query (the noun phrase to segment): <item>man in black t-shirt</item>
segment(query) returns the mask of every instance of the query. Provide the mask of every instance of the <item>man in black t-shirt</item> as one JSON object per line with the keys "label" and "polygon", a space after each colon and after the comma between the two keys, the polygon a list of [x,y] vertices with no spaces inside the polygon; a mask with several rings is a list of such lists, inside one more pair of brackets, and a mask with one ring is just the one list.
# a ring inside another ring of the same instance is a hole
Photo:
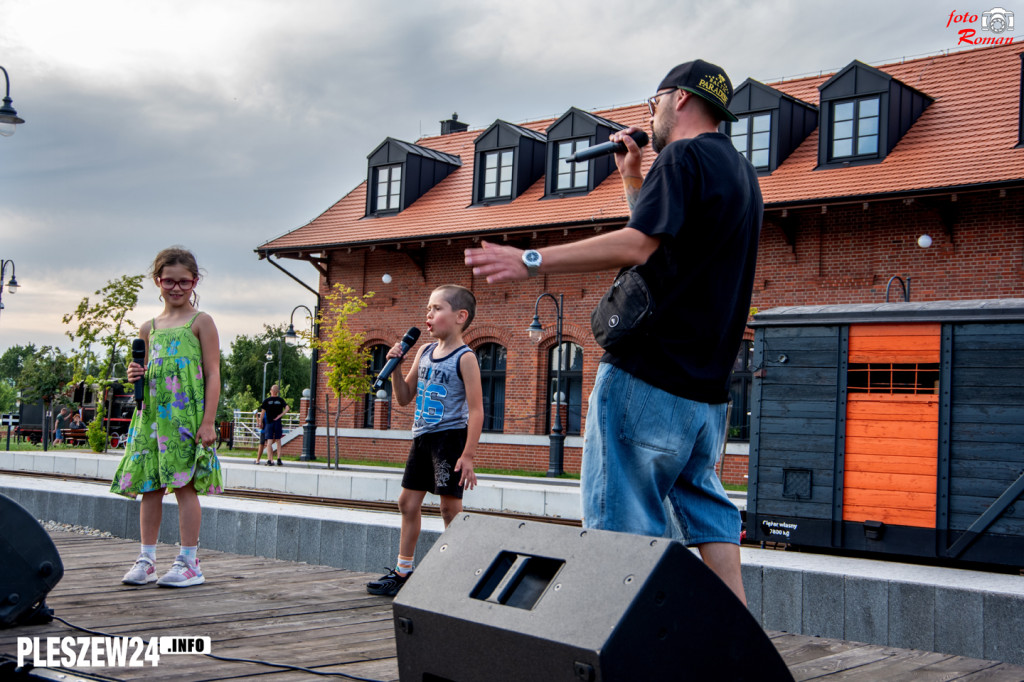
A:
{"label": "man in black t-shirt", "polygon": [[276,442],[277,456],[277,463],[280,467],[282,463],[280,456],[281,440],[283,433],[281,418],[288,411],[289,407],[285,400],[279,396],[279,387],[275,384],[270,387],[270,396],[265,399],[260,407],[261,443],[258,451],[256,461],[258,465],[263,446],[266,446],[267,458],[267,466],[273,465],[274,453],[274,445]]}
{"label": "man in black t-shirt", "polygon": [[724,70],[701,59],[672,68],[649,101],[653,147],[658,156],[644,178],[641,171],[642,152],[626,129],[609,136],[627,147],[615,157],[632,215],[624,228],[573,243],[526,251],[486,242],[465,252],[465,262],[490,282],[521,279],[540,273],[574,273],[636,266],[652,292],[656,310],[639,335],[605,354],[599,366],[588,409],[581,478],[584,527],[659,536],[671,533],[668,501],[683,541],[698,548],[706,564],[745,602],[740,566],[739,540],[741,525],[738,509],[730,502],[713,468],[724,444],[730,372],[748,316],[763,207],[756,171],[717,128],[723,120],[737,120],[728,110],[733,88]]}

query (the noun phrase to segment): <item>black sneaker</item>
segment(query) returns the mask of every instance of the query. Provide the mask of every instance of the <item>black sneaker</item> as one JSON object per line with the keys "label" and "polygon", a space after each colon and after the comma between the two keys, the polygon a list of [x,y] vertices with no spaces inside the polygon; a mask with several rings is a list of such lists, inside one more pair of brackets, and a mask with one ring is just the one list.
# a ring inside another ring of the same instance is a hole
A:
{"label": "black sneaker", "polygon": [[396,596],[411,574],[403,576],[393,569],[390,569],[388,573],[377,580],[367,583],[367,592],[374,595],[391,596]]}
{"label": "black sneaker", "polygon": [[265,466],[273,466],[273,460],[268,460],[265,464]]}

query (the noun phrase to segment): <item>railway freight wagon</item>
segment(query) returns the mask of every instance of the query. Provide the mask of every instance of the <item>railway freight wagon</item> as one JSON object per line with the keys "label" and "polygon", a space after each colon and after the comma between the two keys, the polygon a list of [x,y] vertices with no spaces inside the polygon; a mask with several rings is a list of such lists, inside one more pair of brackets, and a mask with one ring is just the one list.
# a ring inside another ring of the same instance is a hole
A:
{"label": "railway freight wagon", "polygon": [[747,538],[800,546],[1024,566],[1024,299],[775,308],[758,314],[749,325],[755,329],[747,525]]}

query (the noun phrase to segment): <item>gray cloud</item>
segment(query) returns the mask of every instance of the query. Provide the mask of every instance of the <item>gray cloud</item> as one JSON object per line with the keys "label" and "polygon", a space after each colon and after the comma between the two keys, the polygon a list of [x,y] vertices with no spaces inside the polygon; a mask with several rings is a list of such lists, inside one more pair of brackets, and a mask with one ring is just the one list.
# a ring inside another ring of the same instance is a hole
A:
{"label": "gray cloud", "polygon": [[[0,139],[0,258],[14,258],[22,291],[5,296],[0,322],[0,351],[16,342],[67,344],[59,316],[111,278],[145,270],[158,249],[176,242],[192,248],[209,275],[202,285],[203,305],[219,322],[225,349],[236,334],[258,332],[264,323],[285,322],[292,307],[313,296],[252,253],[256,245],[313,219],[364,179],[367,154],[388,135],[410,141],[439,132],[439,121],[455,111],[474,127],[485,127],[497,118],[520,121],[559,115],[571,105],[589,109],[641,101],[671,65],[698,55],[721,63],[738,83],[748,76],[763,80],[840,68],[854,58],[872,62],[955,47],[955,31],[945,28],[946,11],[926,1],[839,3],[781,0],[760,3],[639,0],[491,3],[460,0],[378,3],[320,0],[285,3],[272,0],[155,2],[40,0],[0,5],[0,54],[10,74],[13,103],[26,122],[13,137]],[[148,288],[138,320],[159,311],[154,290]],[[298,263],[285,265],[312,285],[316,280],[314,268]]]}

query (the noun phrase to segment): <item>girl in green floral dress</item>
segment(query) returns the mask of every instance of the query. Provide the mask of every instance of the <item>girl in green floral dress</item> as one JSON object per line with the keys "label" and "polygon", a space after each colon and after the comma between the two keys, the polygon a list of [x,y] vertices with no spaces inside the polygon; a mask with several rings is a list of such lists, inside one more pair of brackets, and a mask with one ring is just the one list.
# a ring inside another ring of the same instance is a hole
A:
{"label": "girl in green floral dress", "polygon": [[[129,382],[144,378],[144,400],[132,417],[124,456],[115,475],[110,491],[130,497],[142,495],[140,518],[142,553],[123,579],[124,584],[141,585],[156,581],[159,586],[186,587],[205,582],[196,557],[201,519],[200,495],[221,493],[224,481],[214,447],[216,441],[215,418],[220,392],[218,331],[210,315],[197,311],[194,288],[200,277],[195,257],[188,251],[174,246],[159,252],[150,271],[164,301],[164,311],[141,328],[140,335],[147,345],[146,367],[131,362],[127,372]],[[155,566],[155,552],[162,515],[162,497],[173,490],[178,504],[181,550],[170,570],[157,581]]]}

